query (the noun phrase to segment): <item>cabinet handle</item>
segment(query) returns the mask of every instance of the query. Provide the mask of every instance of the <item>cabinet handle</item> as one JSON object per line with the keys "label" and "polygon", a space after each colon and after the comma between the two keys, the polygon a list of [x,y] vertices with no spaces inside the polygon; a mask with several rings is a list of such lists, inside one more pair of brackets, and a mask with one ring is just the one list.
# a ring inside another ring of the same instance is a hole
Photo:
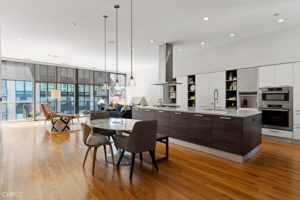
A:
{"label": "cabinet handle", "polygon": [[152,110],[145,110],[146,112],[150,112]]}
{"label": "cabinet handle", "polygon": [[270,132],[276,133],[280,133],[280,131],[274,130],[270,130]]}
{"label": "cabinet handle", "polygon": [[194,116],[199,117],[204,117],[204,115],[196,114],[194,114]]}
{"label": "cabinet handle", "polygon": [[227,117],[220,117],[220,119],[231,120],[233,118]]}
{"label": "cabinet handle", "polygon": [[183,113],[175,112],[176,115],[181,115]]}
{"label": "cabinet handle", "polygon": [[164,113],[164,111],[160,111],[162,110],[158,111],[160,113]]}

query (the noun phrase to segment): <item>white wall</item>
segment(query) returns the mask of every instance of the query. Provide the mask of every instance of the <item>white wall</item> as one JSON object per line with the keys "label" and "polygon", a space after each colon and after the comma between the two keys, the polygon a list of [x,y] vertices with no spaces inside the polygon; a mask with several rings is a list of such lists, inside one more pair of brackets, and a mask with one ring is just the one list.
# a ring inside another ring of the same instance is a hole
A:
{"label": "white wall", "polygon": [[[156,86],[151,84],[156,83],[158,83],[158,67],[154,67],[156,68],[150,68],[142,70],[134,71],[133,75],[136,81],[136,86],[134,87],[127,87],[127,93],[126,97],[128,104],[130,101],[132,96],[144,96],[146,99],[149,105],[151,105],[156,104],[157,100],[162,97],[161,94],[161,86]],[[131,74],[127,74],[127,76],[129,79],[130,75]],[[128,80],[127,79],[127,84],[128,82]]]}
{"label": "white wall", "polygon": [[200,50],[190,54],[184,51],[174,57],[174,75],[175,77],[179,76],[202,73],[226,70],[226,69],[243,68],[289,62],[300,61],[300,26],[282,31],[264,35],[249,39],[240,41],[210,49]]}

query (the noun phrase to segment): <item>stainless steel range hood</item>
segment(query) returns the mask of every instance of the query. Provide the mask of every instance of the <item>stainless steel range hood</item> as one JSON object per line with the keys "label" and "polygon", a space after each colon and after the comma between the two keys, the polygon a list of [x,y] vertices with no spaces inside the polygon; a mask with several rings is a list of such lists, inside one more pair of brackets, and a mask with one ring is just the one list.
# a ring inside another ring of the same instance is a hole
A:
{"label": "stainless steel range hood", "polygon": [[159,85],[163,86],[167,85],[171,85],[182,84],[173,81],[173,45],[171,44],[166,43],[159,46],[159,83],[155,83],[154,85]]}

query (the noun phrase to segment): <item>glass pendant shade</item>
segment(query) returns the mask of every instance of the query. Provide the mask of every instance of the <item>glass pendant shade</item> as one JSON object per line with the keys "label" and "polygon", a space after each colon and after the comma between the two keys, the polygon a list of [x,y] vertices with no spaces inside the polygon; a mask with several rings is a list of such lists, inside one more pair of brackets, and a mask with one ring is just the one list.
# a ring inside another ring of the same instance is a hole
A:
{"label": "glass pendant shade", "polygon": [[107,90],[108,88],[108,84],[105,82],[102,86],[102,90]]}
{"label": "glass pendant shade", "polygon": [[130,80],[129,78],[128,86],[131,87],[135,87],[136,86],[136,82],[133,76],[131,74]]}

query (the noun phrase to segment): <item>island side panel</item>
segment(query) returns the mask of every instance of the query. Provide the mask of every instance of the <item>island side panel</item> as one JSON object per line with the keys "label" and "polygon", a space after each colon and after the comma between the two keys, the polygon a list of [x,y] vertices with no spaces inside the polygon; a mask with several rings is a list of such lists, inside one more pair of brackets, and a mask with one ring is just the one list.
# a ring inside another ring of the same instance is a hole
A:
{"label": "island side panel", "polygon": [[261,126],[262,114],[258,114],[256,115],[255,115],[247,117],[244,118],[244,124],[243,129],[244,127],[243,134],[243,155],[245,155],[261,144],[262,140],[262,136],[261,131],[262,127]]}

